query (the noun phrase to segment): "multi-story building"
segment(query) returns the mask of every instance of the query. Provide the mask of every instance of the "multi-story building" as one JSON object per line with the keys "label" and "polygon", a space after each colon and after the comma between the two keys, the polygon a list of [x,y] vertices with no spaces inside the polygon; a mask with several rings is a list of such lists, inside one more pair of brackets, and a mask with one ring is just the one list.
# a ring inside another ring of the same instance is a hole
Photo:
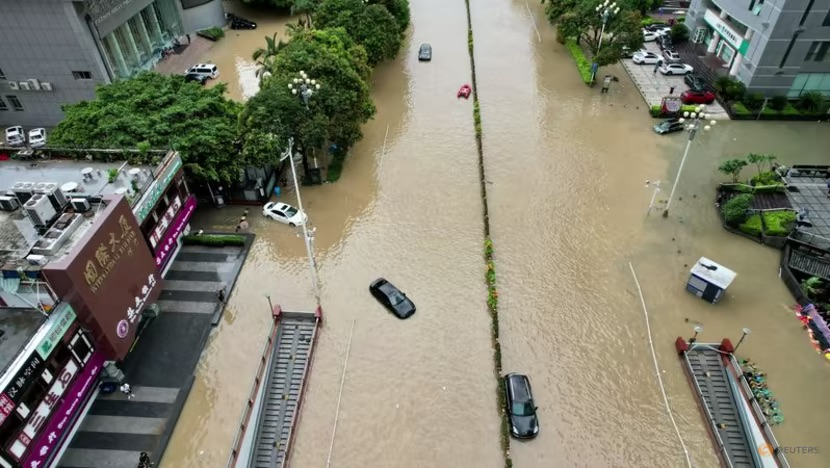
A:
{"label": "multi-story building", "polygon": [[92,99],[96,85],[131,76],[154,65],[161,58],[161,51],[183,36],[198,30],[224,24],[224,16],[221,0],[0,0],[0,18],[4,19],[0,32],[0,126],[53,127],[63,118],[62,105]]}
{"label": "multi-story building", "polygon": [[[0,283],[0,468],[46,467],[54,462],[88,409],[105,366],[122,361],[130,351],[139,330],[146,325],[158,309],[152,306],[161,292],[164,271],[178,249],[181,235],[187,232],[195,201],[182,177],[182,163],[177,153],[171,151],[155,169],[117,164],[110,172],[106,166],[57,162],[32,168],[29,164],[12,162],[0,175]],[[52,182],[29,182],[25,180],[48,180]]]}
{"label": "multi-story building", "polygon": [[794,98],[807,91],[818,91],[830,97],[830,12],[830,0],[692,0],[686,22],[690,30],[690,37],[693,42],[706,45],[706,53],[717,58],[716,62],[731,76],[736,77],[745,84],[750,92],[758,92],[768,96],[783,95]]}

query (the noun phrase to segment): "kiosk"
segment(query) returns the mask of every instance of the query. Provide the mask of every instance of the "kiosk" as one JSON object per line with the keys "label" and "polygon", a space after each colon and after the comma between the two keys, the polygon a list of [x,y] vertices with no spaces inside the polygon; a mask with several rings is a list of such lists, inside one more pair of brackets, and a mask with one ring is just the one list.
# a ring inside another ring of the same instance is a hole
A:
{"label": "kiosk", "polygon": [[738,275],[733,271],[705,257],[701,257],[692,268],[690,272],[691,273],[686,286],[686,290],[713,304],[719,301],[725,291],[735,278]]}

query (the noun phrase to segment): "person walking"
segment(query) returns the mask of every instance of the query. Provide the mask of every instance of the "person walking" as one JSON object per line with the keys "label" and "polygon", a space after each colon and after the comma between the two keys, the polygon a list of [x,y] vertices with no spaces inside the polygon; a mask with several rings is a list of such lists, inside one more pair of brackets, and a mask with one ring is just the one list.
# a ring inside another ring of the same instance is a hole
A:
{"label": "person walking", "polygon": [[656,75],[657,72],[662,65],[663,64],[662,60],[659,60],[655,65],[654,69],[653,70],[653,75]]}
{"label": "person walking", "polygon": [[127,395],[128,400],[133,398],[135,396],[132,391],[131,388],[130,384],[126,382],[124,382],[121,386],[120,388],[121,392]]}
{"label": "person walking", "polygon": [[239,227],[241,230],[246,231],[249,229],[249,224],[247,221],[246,216],[243,216],[240,220]]}
{"label": "person walking", "polygon": [[150,461],[149,455],[145,452],[141,452],[139,462],[138,468],[149,468],[154,466],[155,464],[154,463]]}
{"label": "person walking", "polygon": [[669,95],[673,95],[673,94],[675,90],[675,86],[671,86],[670,88]]}
{"label": "person walking", "polygon": [[222,288],[217,292],[217,296],[220,303],[224,303],[226,298],[225,290],[226,289]]}

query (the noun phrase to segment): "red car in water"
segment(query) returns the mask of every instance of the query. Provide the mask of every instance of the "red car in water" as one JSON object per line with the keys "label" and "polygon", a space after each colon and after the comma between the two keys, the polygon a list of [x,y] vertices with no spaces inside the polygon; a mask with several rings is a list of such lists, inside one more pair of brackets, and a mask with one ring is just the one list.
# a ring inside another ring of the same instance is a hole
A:
{"label": "red car in water", "polygon": [[688,90],[680,94],[681,100],[683,104],[711,104],[715,99],[715,94],[709,91]]}

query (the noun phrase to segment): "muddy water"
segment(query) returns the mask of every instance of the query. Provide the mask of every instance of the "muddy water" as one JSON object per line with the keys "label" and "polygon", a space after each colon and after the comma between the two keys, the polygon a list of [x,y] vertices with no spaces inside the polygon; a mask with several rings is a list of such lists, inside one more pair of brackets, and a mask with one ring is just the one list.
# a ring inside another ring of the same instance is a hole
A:
{"label": "muddy water", "polygon": [[[785,164],[817,162],[830,141],[825,126],[809,124],[726,123],[696,140],[670,219],[644,216],[651,194],[642,181],[673,177],[685,141],[682,135],[659,137],[651,132],[641,99],[621,68],[610,69],[621,78],[606,96],[580,83],[571,61],[544,22],[537,2],[476,0],[473,12],[493,230],[498,265],[505,369],[531,375],[543,426],[537,441],[511,444],[515,467],[679,467],[685,464],[656,385],[640,304],[627,262],[634,264],[643,287],[666,391],[696,467],[718,466],[706,432],[671,345],[677,335],[689,336],[694,322],[705,326],[700,339],[738,338],[743,326],[753,330],[740,349],[767,371],[787,421],[775,431],[784,446],[822,446],[820,415],[811,401],[830,384],[826,365],[811,349],[789,306],[794,302],[777,276],[778,252],[724,232],[716,222],[711,189],[719,180],[716,161],[751,151],[778,153]],[[412,3],[413,29],[400,59],[377,69],[372,84],[379,115],[364,127],[365,139],[355,147],[338,184],[303,189],[303,201],[316,228],[325,322],[293,452],[293,467],[325,466],[350,328],[355,328],[331,465],[346,467],[499,467],[497,415],[481,262],[481,222],[470,102],[455,101],[456,87],[469,80],[463,1],[423,0]],[[168,448],[163,466],[190,467],[224,466],[269,326],[266,293],[286,309],[311,309],[313,302],[302,241],[292,229],[250,216],[258,240],[200,364],[194,388]],[[710,306],[683,292],[688,268],[703,254],[739,272],[723,303]],[[392,319],[367,296],[366,285],[381,274],[401,285],[418,304],[418,314],[404,323]],[[219,42],[210,54],[230,81],[229,65],[246,60],[266,32],[260,14],[241,12],[262,27]],[[242,207],[199,213],[195,228],[234,228]],[[418,64],[414,54],[420,42],[431,42],[436,55],[430,64]],[[790,456],[792,466],[827,466],[821,455]],[[244,71],[229,91],[237,100],[246,96]]]}

